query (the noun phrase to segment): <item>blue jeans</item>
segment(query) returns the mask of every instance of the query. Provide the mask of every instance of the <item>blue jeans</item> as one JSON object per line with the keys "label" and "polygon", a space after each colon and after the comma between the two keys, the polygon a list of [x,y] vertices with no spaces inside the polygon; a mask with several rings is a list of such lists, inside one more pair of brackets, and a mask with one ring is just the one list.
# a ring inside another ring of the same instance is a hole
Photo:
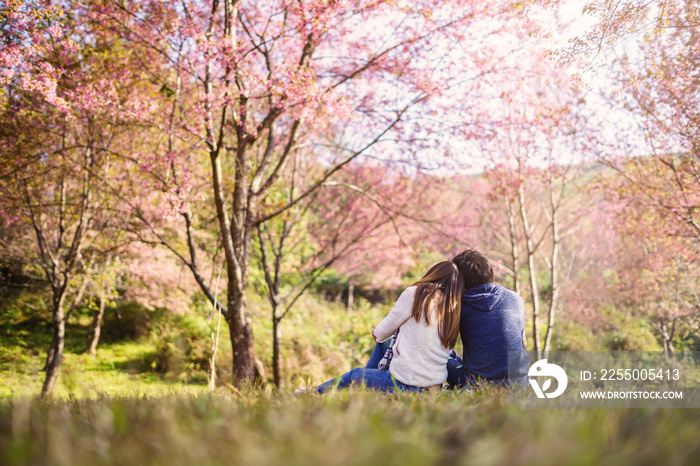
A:
{"label": "blue jeans", "polygon": [[379,370],[377,367],[387,349],[388,341],[377,344],[364,368],[357,368],[352,370],[341,376],[331,380],[317,387],[316,390],[319,393],[324,393],[337,385],[337,389],[346,388],[352,384],[361,385],[384,392],[405,391],[415,391],[422,392],[421,388],[416,387],[401,383],[393,378],[388,370]]}
{"label": "blue jeans", "polygon": [[366,369],[378,369],[378,365],[387,349],[389,344],[390,339],[389,339],[382,343],[377,343],[368,361],[365,366]]}
{"label": "blue jeans", "polygon": [[369,388],[384,392],[405,391],[413,391],[422,392],[421,388],[404,384],[395,379],[388,370],[371,369],[363,368],[356,368],[337,378],[329,381],[317,387],[316,390],[319,393],[324,393],[337,385],[338,389],[346,388],[353,384],[358,385],[363,385]]}

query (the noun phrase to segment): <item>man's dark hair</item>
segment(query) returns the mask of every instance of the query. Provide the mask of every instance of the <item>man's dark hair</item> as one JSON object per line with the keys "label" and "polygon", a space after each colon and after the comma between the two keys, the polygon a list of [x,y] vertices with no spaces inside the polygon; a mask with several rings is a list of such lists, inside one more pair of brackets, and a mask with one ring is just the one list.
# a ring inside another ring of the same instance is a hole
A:
{"label": "man's dark hair", "polygon": [[472,249],[468,249],[455,256],[452,260],[460,270],[465,279],[465,290],[482,284],[492,283],[494,277],[492,265],[486,257],[478,251]]}

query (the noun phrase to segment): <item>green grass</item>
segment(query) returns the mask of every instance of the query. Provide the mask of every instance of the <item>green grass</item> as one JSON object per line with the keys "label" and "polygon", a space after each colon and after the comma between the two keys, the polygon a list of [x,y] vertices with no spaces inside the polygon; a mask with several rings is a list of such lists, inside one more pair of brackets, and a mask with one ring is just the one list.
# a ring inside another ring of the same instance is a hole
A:
{"label": "green grass", "polygon": [[[208,359],[201,354],[210,349],[209,308],[196,300],[188,316],[169,316],[161,311],[144,311],[129,305],[122,312],[124,319],[147,319],[151,329],[134,340],[124,340],[114,328],[114,317],[110,312],[96,356],[85,354],[90,320],[90,312],[76,313],[67,326],[64,358],[59,378],[52,396],[63,399],[92,397],[96,392],[114,396],[141,394],[155,395],[174,391],[200,393],[205,389],[208,375],[208,363],[194,364],[176,353],[168,373],[156,372],[158,352],[168,340],[173,348],[181,345],[181,338],[199,337],[193,342],[200,361]],[[282,323],[282,354],[283,388],[290,389],[309,380],[319,383],[363,364],[373,348],[370,330],[389,310],[384,306],[371,307],[367,302],[357,302],[355,311],[349,314],[342,304],[325,302],[310,295],[303,297]],[[46,304],[48,297],[45,291],[35,290],[0,295],[0,398],[37,395],[44,380],[43,365],[51,340],[49,311]],[[262,297],[250,292],[249,298],[255,333],[256,353],[265,365],[269,380],[272,376],[271,324],[268,305]],[[230,382],[232,358],[227,324],[223,321],[217,360],[218,380],[221,385]],[[147,313],[135,317],[134,312]]]}
{"label": "green grass", "polygon": [[[52,401],[37,399],[43,379],[41,368],[50,339],[48,316],[40,294],[23,294],[0,300],[0,465],[48,464],[53,465],[292,465],[496,465],[694,465],[700,461],[700,416],[693,409],[509,409],[505,391],[493,388],[464,393],[445,392],[435,395],[409,394],[384,395],[357,389],[323,395],[292,395],[293,388],[299,384],[311,385],[363,364],[373,346],[369,331],[389,309],[358,303],[356,312],[347,313],[342,305],[324,302],[311,296],[304,297],[283,323],[284,384],[279,392],[269,385],[232,394],[224,384],[213,394],[206,393],[204,369],[182,360],[165,374],[154,371],[159,344],[168,339],[176,346],[184,334],[192,338],[206,328],[206,308],[193,306],[193,313],[182,319],[163,320],[154,313],[150,332],[130,342],[113,336],[104,339],[94,357],[84,353],[87,336],[86,315],[79,315],[69,324],[64,362]],[[264,300],[253,294],[250,299],[258,356],[266,363],[268,372],[271,353],[269,312]],[[219,363],[221,384],[232,361],[227,330],[223,325]],[[198,340],[198,350],[209,343]]]}
{"label": "green grass", "polygon": [[[96,356],[85,354],[88,337],[89,315],[79,313],[67,325],[64,355],[58,382],[52,395],[61,399],[89,397],[97,393],[114,395],[155,394],[175,391],[202,392],[205,387],[201,384],[193,384],[186,380],[164,376],[155,372],[151,366],[156,348],[154,339],[141,338],[136,341],[104,341],[99,345]],[[0,300],[0,398],[37,395],[40,391],[45,375],[42,369],[51,340],[50,317],[46,304],[47,298],[45,291],[40,290],[18,293],[9,293],[5,290]]]}
{"label": "green grass", "polygon": [[[82,398],[91,397],[97,394],[107,394],[115,396],[140,394],[147,395],[155,395],[175,391],[184,391],[192,393],[202,393],[205,389],[204,385],[169,379],[152,371],[147,365],[147,360],[152,356],[154,349],[153,343],[142,343],[125,342],[106,345],[98,349],[97,355],[93,356],[85,354],[65,352],[59,380],[52,396],[59,398]],[[40,392],[44,377],[44,373],[40,371],[44,357],[26,358],[20,370],[15,363],[9,363],[2,372],[3,379],[0,383],[0,398],[24,396],[32,396]]]}
{"label": "green grass", "polygon": [[386,395],[358,390],[330,393],[324,396],[245,391],[240,397],[221,391],[213,395],[171,395],[156,397],[102,397],[65,401],[44,401],[26,398],[0,402],[0,464],[105,465],[139,464],[166,465],[206,464],[263,465],[448,465],[472,464],[547,465],[691,465],[700,458],[700,418],[695,410],[518,410],[507,407],[507,396],[494,389],[468,393],[444,392],[438,395],[405,394]]}

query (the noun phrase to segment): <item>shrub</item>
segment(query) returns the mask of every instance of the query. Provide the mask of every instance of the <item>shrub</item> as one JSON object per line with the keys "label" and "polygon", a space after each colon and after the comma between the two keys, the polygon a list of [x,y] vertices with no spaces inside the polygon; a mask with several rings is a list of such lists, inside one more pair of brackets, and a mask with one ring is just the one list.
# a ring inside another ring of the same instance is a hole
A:
{"label": "shrub", "polygon": [[212,352],[209,325],[204,318],[193,313],[188,313],[182,316],[173,315],[167,320],[154,327],[151,333],[151,338],[155,341],[156,350],[154,356],[155,368],[158,372],[181,379],[187,379],[193,381],[203,381],[207,379],[207,373]]}
{"label": "shrub", "polygon": [[614,351],[663,351],[654,332],[642,318],[625,313],[614,308],[606,308],[600,313],[604,318],[604,322],[605,348]]}
{"label": "shrub", "polygon": [[563,321],[557,326],[553,336],[553,351],[593,351],[603,349],[604,343],[600,337],[595,335],[591,330],[577,323],[569,321]]}
{"label": "shrub", "polygon": [[154,322],[166,319],[165,315],[169,311],[162,309],[150,310],[135,302],[120,302],[116,307],[107,309],[104,317],[101,335],[101,340],[107,342],[112,342],[124,340],[135,341],[148,336]]}

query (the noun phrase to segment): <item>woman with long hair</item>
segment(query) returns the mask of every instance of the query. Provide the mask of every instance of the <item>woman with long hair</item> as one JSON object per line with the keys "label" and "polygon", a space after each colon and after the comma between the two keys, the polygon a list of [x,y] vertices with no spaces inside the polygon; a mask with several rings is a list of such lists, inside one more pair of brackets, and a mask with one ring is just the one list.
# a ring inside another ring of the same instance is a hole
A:
{"label": "woman with long hair", "polygon": [[[374,329],[372,333],[378,344],[366,367],[354,369],[317,387],[315,391],[322,393],[334,387],[343,388],[356,384],[383,391],[421,391],[442,385],[447,379],[447,360],[458,339],[461,308],[461,298],[465,283],[464,277],[454,262],[444,261],[433,266],[426,275],[403,292],[390,312]],[[391,349],[392,356],[387,370],[378,369],[378,363],[387,345],[381,345],[397,333]]]}

